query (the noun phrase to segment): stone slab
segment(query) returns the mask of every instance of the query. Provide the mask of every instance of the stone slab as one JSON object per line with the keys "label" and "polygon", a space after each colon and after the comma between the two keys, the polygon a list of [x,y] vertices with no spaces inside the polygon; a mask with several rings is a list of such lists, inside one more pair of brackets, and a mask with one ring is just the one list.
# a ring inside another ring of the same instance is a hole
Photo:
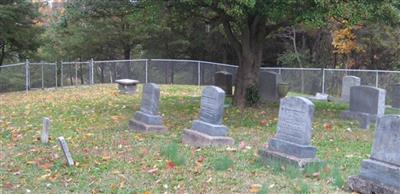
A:
{"label": "stone slab", "polygon": [[152,132],[159,133],[166,133],[168,130],[165,126],[161,125],[151,125],[138,121],[134,119],[131,119],[129,122],[129,128],[134,131],[145,133],[154,133]]}
{"label": "stone slab", "polygon": [[393,165],[383,162],[371,159],[364,159],[361,164],[361,168],[359,176],[366,179],[392,187],[397,188],[395,189],[400,189],[400,166],[397,166]]}
{"label": "stone slab", "polygon": [[377,117],[383,116],[385,111],[385,102],[386,90],[370,86],[353,86],[350,90],[350,102],[349,111],[354,112],[358,112],[367,113],[373,115],[377,115]]}
{"label": "stone slab", "polygon": [[163,125],[162,117],[159,115],[154,115],[145,113],[141,111],[137,111],[135,114],[134,119],[141,122],[145,123],[149,125]]}
{"label": "stone slab", "polygon": [[258,153],[263,161],[267,163],[275,162],[278,161],[283,165],[287,166],[288,165],[292,165],[298,168],[303,169],[307,166],[312,165],[319,165],[322,163],[320,159],[316,158],[299,158],[292,155],[285,154],[280,152],[277,152],[266,149],[260,149]]}
{"label": "stone slab", "polygon": [[307,145],[303,145],[297,144],[282,140],[274,138],[271,138],[268,143],[268,150],[276,152],[284,153],[285,154],[294,156],[298,158],[314,158],[316,155],[317,150],[315,147]]}
{"label": "stone slab", "polygon": [[116,83],[124,85],[135,85],[139,83],[139,82],[138,80],[126,79],[117,79],[119,80],[115,80],[115,84]]}
{"label": "stone slab", "polygon": [[370,122],[376,122],[378,118],[377,115],[370,114],[364,113],[348,111],[349,110],[341,112],[341,117],[342,119],[357,120],[363,119],[364,116],[364,119],[367,115]]}
{"label": "stone slab", "polygon": [[154,115],[158,115],[159,113],[159,107],[160,91],[160,87],[156,84],[152,83],[148,83],[144,85],[143,90],[142,98],[141,103],[140,111],[144,113]]}
{"label": "stone slab", "polygon": [[45,117],[43,119],[43,126],[41,134],[41,141],[43,144],[47,144],[49,140],[49,132],[50,124],[51,122],[49,118]]}
{"label": "stone slab", "polygon": [[362,194],[400,194],[400,190],[393,187],[388,186],[363,178],[359,176],[350,176],[348,179],[347,183],[347,187],[352,191]]}
{"label": "stone slab", "polygon": [[227,136],[228,134],[228,128],[224,125],[216,125],[209,123],[204,122],[199,120],[194,120],[196,121],[193,121],[192,127],[191,129],[199,132],[207,134],[211,136]]}
{"label": "stone slab", "polygon": [[208,86],[203,89],[203,90],[201,98],[200,107],[200,111],[199,120],[200,120],[207,123],[218,125],[222,124],[223,117],[224,113],[224,106],[225,92],[221,88],[214,86]]}
{"label": "stone slab", "polygon": [[212,136],[189,129],[185,129],[183,135],[182,141],[183,143],[198,147],[205,147],[224,146],[233,145],[234,143],[234,139],[230,137],[224,136]]}
{"label": "stone slab", "polygon": [[358,114],[358,115],[357,119],[359,123],[359,127],[362,129],[369,129],[370,124],[371,122],[371,118],[369,114],[365,113],[362,113]]}

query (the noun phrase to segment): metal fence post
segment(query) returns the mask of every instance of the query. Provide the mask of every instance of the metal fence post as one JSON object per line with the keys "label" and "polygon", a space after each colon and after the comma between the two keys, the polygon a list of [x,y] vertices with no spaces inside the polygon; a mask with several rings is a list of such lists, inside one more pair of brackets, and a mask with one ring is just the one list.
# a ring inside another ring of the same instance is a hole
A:
{"label": "metal fence post", "polygon": [[89,64],[90,70],[90,85],[93,85],[94,83],[94,62],[93,58],[91,58],[90,65]]}
{"label": "metal fence post", "polygon": [[63,82],[64,78],[63,71],[63,61],[61,61],[61,67],[60,65],[61,70],[60,68],[61,74],[60,80],[61,78],[60,82],[60,86],[63,87]]}
{"label": "metal fence post", "polygon": [[146,59],[145,64],[145,83],[148,83],[148,59]]}
{"label": "metal fence post", "polygon": [[25,86],[26,92],[28,92],[30,83],[29,82],[30,79],[29,74],[29,61],[30,60],[26,59],[25,64]]}
{"label": "metal fence post", "polygon": [[42,84],[41,82],[42,86],[42,91],[44,88],[44,64],[41,64],[41,78]]}
{"label": "metal fence post", "polygon": [[[78,74],[78,68],[77,63],[74,64],[75,68],[75,86],[77,86]],[[81,84],[82,84],[82,83],[81,82]]]}
{"label": "metal fence post", "polygon": [[380,86],[379,85],[379,73],[376,69],[376,87]]}
{"label": "metal fence post", "polygon": [[197,66],[198,76],[197,74],[198,80],[198,86],[202,85],[201,84],[201,63],[199,60]]}
{"label": "metal fence post", "polygon": [[322,94],[325,94],[325,70],[326,69],[322,68]]}
{"label": "metal fence post", "polygon": [[55,82],[55,88],[59,87],[58,86],[58,79],[57,72],[58,74],[57,62],[54,63],[55,69],[55,80],[56,84]]}

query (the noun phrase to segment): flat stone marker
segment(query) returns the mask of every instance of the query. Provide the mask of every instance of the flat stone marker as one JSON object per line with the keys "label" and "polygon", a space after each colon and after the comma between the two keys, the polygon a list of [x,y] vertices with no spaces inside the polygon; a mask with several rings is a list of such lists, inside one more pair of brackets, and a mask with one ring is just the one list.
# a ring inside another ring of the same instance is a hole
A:
{"label": "flat stone marker", "polygon": [[279,117],[276,136],[268,141],[268,148],[259,150],[259,154],[265,162],[279,161],[285,164],[293,165],[299,168],[303,168],[308,165],[320,163],[320,160],[316,156],[317,149],[311,145],[312,129],[312,125],[314,110],[314,104],[309,100],[303,97],[288,97],[281,99],[279,113]]}
{"label": "flat stone marker", "polygon": [[327,94],[321,93],[317,93],[315,94],[317,95],[313,96],[307,98],[310,99],[312,101],[328,101],[329,95]]}
{"label": "flat stone marker", "polygon": [[233,76],[231,73],[224,71],[219,71],[214,74],[215,84],[215,86],[219,87],[225,91],[226,96],[232,96],[232,90]]}
{"label": "flat stone marker", "polygon": [[387,115],[378,119],[375,137],[370,158],[362,161],[361,168],[359,176],[351,176],[348,180],[348,185],[351,190],[361,193],[376,193],[385,194],[400,193],[400,115]]}
{"label": "flat stone marker", "polygon": [[158,85],[153,83],[149,83],[144,85],[143,90],[142,100],[140,110],[136,112],[134,118],[129,121],[129,128],[135,131],[140,132],[166,132],[167,128],[163,124],[162,118],[159,114],[159,107],[160,89]]}
{"label": "flat stone marker", "polygon": [[58,140],[61,147],[63,151],[65,157],[67,161],[67,165],[69,166],[73,166],[74,165],[74,161],[73,160],[67,144],[64,138],[65,137],[58,137]]}
{"label": "flat stone marker", "polygon": [[45,117],[43,119],[43,127],[41,133],[41,141],[43,144],[47,144],[49,140],[49,130],[50,124],[51,122],[49,118]]}
{"label": "flat stone marker", "polygon": [[139,82],[138,80],[126,79],[118,79],[120,80],[115,80],[116,83],[118,83],[118,86],[120,93],[133,95],[134,94],[136,93],[137,85]]}
{"label": "flat stone marker", "polygon": [[392,96],[392,104],[391,102],[392,108],[400,108],[400,83],[398,83],[392,86],[393,93]]}
{"label": "flat stone marker", "polygon": [[344,76],[342,82],[341,100],[345,102],[349,102],[350,100],[350,88],[354,86],[360,86],[361,80],[359,77],[353,76]]}
{"label": "flat stone marker", "polygon": [[233,139],[227,136],[229,130],[226,126],[222,124],[224,111],[224,104],[225,92],[221,88],[214,86],[208,86],[203,89],[201,100],[201,103],[199,119],[193,121],[191,129],[185,129],[183,135],[183,143],[188,144],[199,147],[214,146],[232,145],[235,141]]}
{"label": "flat stone marker", "polygon": [[342,117],[346,119],[358,119],[361,117],[365,117],[365,115],[370,116],[369,121],[376,121],[377,118],[383,116],[385,111],[385,102],[386,90],[370,86],[353,86],[350,90],[350,105],[349,110],[342,112]]}
{"label": "flat stone marker", "polygon": [[259,93],[261,102],[277,102],[279,101],[278,86],[281,81],[282,83],[282,79],[280,74],[278,73],[267,71],[260,71],[259,86]]}

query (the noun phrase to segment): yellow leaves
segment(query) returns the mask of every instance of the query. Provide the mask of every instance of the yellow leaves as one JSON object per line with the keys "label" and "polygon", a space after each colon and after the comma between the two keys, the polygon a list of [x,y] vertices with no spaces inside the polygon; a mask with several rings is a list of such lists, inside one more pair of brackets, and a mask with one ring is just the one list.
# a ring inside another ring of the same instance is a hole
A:
{"label": "yellow leaves", "polygon": [[260,191],[262,187],[262,185],[260,184],[252,184],[250,187],[250,193],[256,193]]}
{"label": "yellow leaves", "polygon": [[352,28],[347,27],[347,28],[338,29],[333,31],[332,34],[332,44],[334,48],[334,52],[341,54],[348,54],[352,52],[352,51],[361,52],[362,50],[358,45],[356,40],[356,36],[353,31]]}

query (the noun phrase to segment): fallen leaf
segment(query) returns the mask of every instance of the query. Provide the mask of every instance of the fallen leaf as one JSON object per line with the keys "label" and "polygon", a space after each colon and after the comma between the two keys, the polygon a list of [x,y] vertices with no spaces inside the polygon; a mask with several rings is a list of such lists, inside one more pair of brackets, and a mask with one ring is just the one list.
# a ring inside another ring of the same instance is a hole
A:
{"label": "fallen leaf", "polygon": [[147,172],[151,174],[153,174],[157,172],[159,170],[156,168],[154,168],[147,171]]}
{"label": "fallen leaf", "polygon": [[177,166],[176,165],[173,161],[168,160],[170,161],[167,161],[167,169],[173,169]]}
{"label": "fallen leaf", "polygon": [[266,126],[268,123],[269,122],[265,119],[264,119],[260,121],[260,125],[262,126]]}
{"label": "fallen leaf", "polygon": [[333,128],[332,124],[330,123],[324,123],[324,125],[323,125],[326,131],[331,132]]}
{"label": "fallen leaf", "polygon": [[262,186],[261,184],[252,184],[250,187],[250,191],[251,193],[255,193],[259,192]]}
{"label": "fallen leaf", "polygon": [[247,144],[243,141],[242,140],[239,144],[239,149],[242,149],[240,150],[245,149],[246,145]]}

